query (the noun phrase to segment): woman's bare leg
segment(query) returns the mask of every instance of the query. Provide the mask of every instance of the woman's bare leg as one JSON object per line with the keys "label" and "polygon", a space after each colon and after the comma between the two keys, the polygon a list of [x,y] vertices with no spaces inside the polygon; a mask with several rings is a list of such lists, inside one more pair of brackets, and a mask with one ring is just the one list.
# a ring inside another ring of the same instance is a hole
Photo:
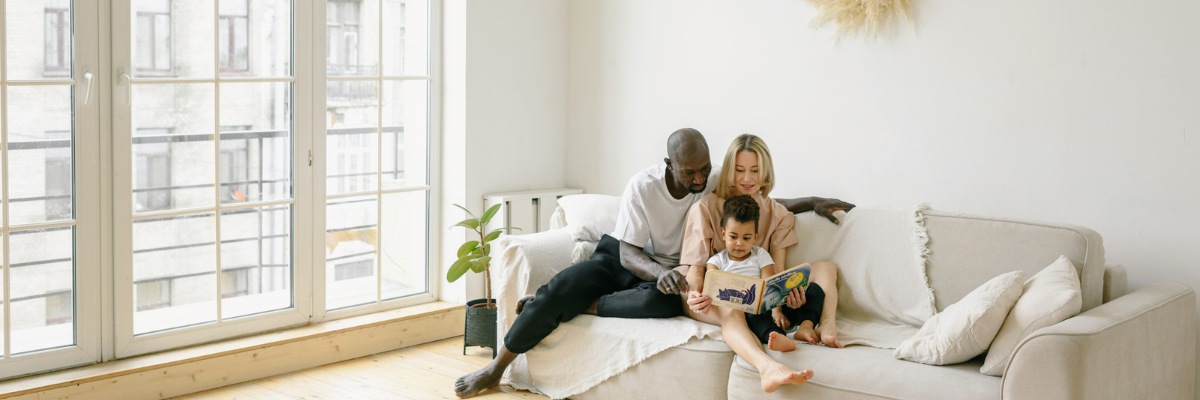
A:
{"label": "woman's bare leg", "polygon": [[744,313],[740,311],[721,307],[713,307],[710,314],[714,311],[718,314],[724,340],[736,354],[742,357],[759,371],[761,386],[764,392],[774,392],[781,386],[785,384],[802,384],[813,376],[812,370],[795,371],[767,355],[758,340],[747,326]]}

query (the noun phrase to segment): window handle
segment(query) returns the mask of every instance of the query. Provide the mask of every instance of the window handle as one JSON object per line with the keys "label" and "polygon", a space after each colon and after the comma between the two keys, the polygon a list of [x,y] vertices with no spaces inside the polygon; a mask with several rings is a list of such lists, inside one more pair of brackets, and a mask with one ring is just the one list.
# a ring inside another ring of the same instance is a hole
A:
{"label": "window handle", "polygon": [[90,104],[90,97],[92,90],[93,79],[93,75],[90,71],[83,74],[85,82],[85,92],[83,104],[86,105]]}
{"label": "window handle", "polygon": [[125,104],[127,105],[131,104],[132,88],[132,80],[131,76],[122,69],[118,71],[120,72],[119,79],[124,82],[125,88],[126,89]]}

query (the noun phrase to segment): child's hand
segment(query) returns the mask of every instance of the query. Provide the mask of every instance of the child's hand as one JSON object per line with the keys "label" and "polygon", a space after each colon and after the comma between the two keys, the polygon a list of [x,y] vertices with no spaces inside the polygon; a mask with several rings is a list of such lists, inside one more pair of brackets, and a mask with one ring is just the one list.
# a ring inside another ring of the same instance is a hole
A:
{"label": "child's hand", "polygon": [[791,308],[796,309],[800,308],[804,304],[806,303],[806,299],[805,294],[803,288],[798,287],[791,290],[785,300],[786,305]]}
{"label": "child's hand", "polygon": [[712,301],[710,297],[693,290],[688,293],[688,298],[687,300],[688,306],[692,311],[702,315],[708,313]]}
{"label": "child's hand", "polygon": [[790,322],[782,312],[782,307],[777,307],[771,310],[772,318],[776,325],[782,329],[787,330],[790,326]]}

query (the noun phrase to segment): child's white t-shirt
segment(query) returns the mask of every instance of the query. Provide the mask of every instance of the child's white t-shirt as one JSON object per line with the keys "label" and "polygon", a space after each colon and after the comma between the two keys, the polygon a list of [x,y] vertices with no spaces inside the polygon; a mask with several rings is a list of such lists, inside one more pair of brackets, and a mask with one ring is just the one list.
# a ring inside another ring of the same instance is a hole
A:
{"label": "child's white t-shirt", "polygon": [[740,261],[731,260],[728,254],[728,250],[723,250],[710,258],[707,262],[716,266],[723,271],[730,272],[755,277],[761,277],[760,269],[767,266],[775,264],[770,254],[761,247],[754,246],[749,257]]}

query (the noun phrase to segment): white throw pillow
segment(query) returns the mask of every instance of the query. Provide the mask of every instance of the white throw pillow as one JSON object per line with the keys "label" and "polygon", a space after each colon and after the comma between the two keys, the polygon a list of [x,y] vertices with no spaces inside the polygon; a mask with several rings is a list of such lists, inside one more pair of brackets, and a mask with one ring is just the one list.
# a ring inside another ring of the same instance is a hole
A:
{"label": "white throw pillow", "polygon": [[611,233],[615,226],[620,204],[620,197],[596,194],[579,194],[563,196],[557,200],[558,204],[565,214],[566,226],[565,228],[575,241],[597,241],[605,234]]}
{"label": "white throw pillow", "polygon": [[993,278],[968,294],[959,301],[927,320],[917,334],[901,343],[894,351],[895,358],[933,365],[943,365],[964,362],[984,352],[992,341],[1012,307],[1021,295],[1023,288],[1022,283],[1024,271],[1014,271]]}
{"label": "white throw pillow", "polygon": [[1082,306],[1081,289],[1077,271],[1071,262],[1064,256],[1060,256],[1057,260],[1036,274],[1024,283],[1024,293],[1013,307],[992,343],[980,372],[987,375],[1001,376],[1010,360],[1017,344],[1028,335],[1039,329],[1056,324],[1079,313]]}

